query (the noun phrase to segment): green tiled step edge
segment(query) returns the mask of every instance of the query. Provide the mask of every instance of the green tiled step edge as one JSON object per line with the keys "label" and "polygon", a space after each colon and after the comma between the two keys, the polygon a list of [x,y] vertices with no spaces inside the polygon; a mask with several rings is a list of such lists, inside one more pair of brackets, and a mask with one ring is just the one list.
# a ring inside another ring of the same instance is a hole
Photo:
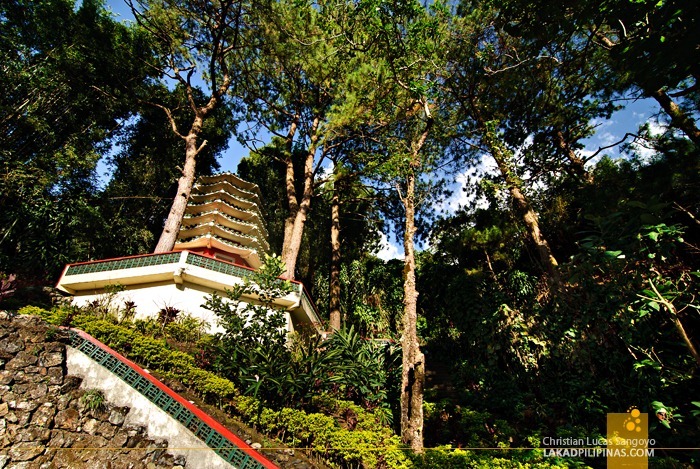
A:
{"label": "green tiled step edge", "polygon": [[130,367],[103,349],[74,332],[70,331],[71,346],[85,354],[97,363],[116,375],[131,387],[151,401],[158,407],[187,428],[223,459],[239,469],[250,469],[265,468],[262,464],[252,458],[244,451],[240,449],[181,404],[138,373]]}

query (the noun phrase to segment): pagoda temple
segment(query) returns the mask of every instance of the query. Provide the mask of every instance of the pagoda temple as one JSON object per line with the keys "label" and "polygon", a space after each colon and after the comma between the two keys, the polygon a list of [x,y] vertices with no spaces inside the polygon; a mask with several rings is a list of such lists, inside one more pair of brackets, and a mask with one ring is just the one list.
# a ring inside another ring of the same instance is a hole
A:
{"label": "pagoda temple", "polygon": [[261,264],[260,253],[269,254],[270,249],[267,239],[268,234],[265,228],[261,208],[261,195],[257,185],[244,181],[231,173],[199,178],[198,183],[194,185],[175,247],[175,251],[188,250],[204,254],[211,257],[258,269]]}
{"label": "pagoda temple", "polygon": [[[245,181],[230,172],[217,175],[200,177],[193,188],[173,251],[70,264],[66,266],[57,284],[58,289],[73,296],[73,303],[82,306],[107,298],[110,291],[121,290],[114,293],[113,301],[135,303],[137,318],[157,317],[162,309],[170,307],[207,321],[212,331],[218,330],[214,313],[202,307],[209,295],[215,292],[225,298],[225,290],[241,282],[262,265],[261,256],[269,253],[268,234],[264,223],[261,194],[257,185]],[[320,331],[320,323],[315,306],[300,282],[292,282],[294,290],[286,296],[275,301],[276,305],[285,310],[288,332],[300,327],[312,327]]]}

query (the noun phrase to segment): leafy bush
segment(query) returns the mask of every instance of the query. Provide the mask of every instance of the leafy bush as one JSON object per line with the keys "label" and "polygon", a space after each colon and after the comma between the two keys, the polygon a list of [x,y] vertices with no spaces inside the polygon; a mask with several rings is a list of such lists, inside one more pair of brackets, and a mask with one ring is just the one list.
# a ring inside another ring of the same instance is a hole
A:
{"label": "leafy bush", "polygon": [[80,404],[90,411],[96,412],[104,409],[106,405],[105,397],[102,391],[97,389],[88,389],[80,398]]}
{"label": "leafy bush", "polygon": [[153,337],[156,337],[162,334],[162,327],[155,318],[148,318],[144,319],[135,319],[131,322],[130,326],[141,334]]}
{"label": "leafy bush", "polygon": [[534,454],[530,451],[519,452],[508,457],[493,457],[491,451],[487,454],[481,454],[476,451],[463,450],[446,446],[426,450],[423,455],[412,455],[411,460],[415,469],[430,469],[434,468],[449,469],[553,469],[564,469],[574,467],[588,467],[581,463],[552,460],[544,460],[542,453]]}
{"label": "leafy bush", "polygon": [[158,315],[158,321],[161,325],[164,328],[171,323],[177,319],[181,312],[179,309],[171,306],[165,306],[159,310]]}
{"label": "leafy bush", "polygon": [[197,343],[202,338],[205,333],[206,327],[206,321],[194,317],[188,314],[183,314],[178,316],[175,320],[165,325],[165,335],[173,340],[184,343],[193,344]]}
{"label": "leafy bush", "polygon": [[[342,408],[346,406],[353,406],[363,424],[353,429],[344,428],[332,417],[319,413],[308,413],[302,410],[286,408],[276,411],[263,407],[252,397],[239,397],[236,404],[236,409],[246,420],[254,422],[264,431],[269,434],[276,434],[280,439],[293,445],[310,447],[317,454],[344,467],[361,467],[366,468],[385,467],[395,469],[406,469],[412,466],[399,439],[389,428],[384,426],[373,416],[351,403],[337,401],[333,407]],[[323,398],[326,406],[332,401],[327,396]]]}
{"label": "leafy bush", "polygon": [[399,347],[389,342],[366,340],[360,337],[351,326],[350,329],[342,329],[335,332],[327,344],[329,352],[337,355],[336,364],[332,364],[331,370],[339,374],[335,381],[342,386],[341,391],[344,397],[362,405],[367,408],[380,408],[383,422],[389,424],[392,420],[392,416],[398,413],[401,360],[401,352]]}
{"label": "leafy bush", "polygon": [[[379,408],[383,423],[391,423],[394,414],[398,413],[398,390],[400,378],[400,349],[388,343],[368,341],[361,338],[353,328],[338,331],[326,342],[315,333],[306,337],[298,336],[290,340],[286,335],[284,313],[276,309],[274,300],[288,293],[292,286],[278,278],[284,270],[281,261],[275,257],[267,257],[262,268],[243,284],[227,291],[227,300],[212,294],[205,306],[216,314],[225,332],[217,336],[220,349],[218,354],[220,358],[214,366],[246,393],[262,400],[266,404],[277,408],[292,402],[299,407],[308,407],[313,396],[329,391],[340,397],[349,399],[369,409]],[[242,300],[242,296],[259,298],[259,304],[253,304]]]}
{"label": "leafy bush", "polygon": [[50,323],[57,324],[61,322],[56,320],[58,316],[58,311],[54,310],[50,311],[39,307],[33,306],[25,306],[18,310],[16,314],[23,315],[29,315],[38,316]]}
{"label": "leafy bush", "polygon": [[[266,255],[262,267],[250,278],[244,279],[244,283],[226,290],[226,300],[215,293],[207,299],[204,307],[214,312],[225,332],[217,335],[219,350],[214,368],[247,392],[256,396],[267,402],[279,405],[292,396],[297,388],[289,385],[291,376],[288,372],[289,352],[286,346],[286,315],[274,303],[275,299],[285,296],[292,288],[291,284],[278,278],[283,271],[283,265],[277,257]],[[256,298],[257,302],[253,303],[248,300],[242,300],[243,296]]]}
{"label": "leafy bush", "polygon": [[[124,286],[120,284],[112,284],[104,286],[104,293],[90,303],[89,308],[96,314],[106,319],[109,318],[117,322],[119,321],[122,314],[120,304],[117,300],[119,294],[125,290]],[[130,308],[126,315],[134,313]]]}
{"label": "leafy bush", "polygon": [[[84,311],[74,318],[74,326],[81,329],[131,359],[146,367],[162,373],[167,377],[179,380],[194,390],[198,390],[203,397],[221,406],[223,402],[232,399],[236,393],[233,383],[210,372],[196,367],[195,360],[191,355],[175,350],[171,350],[165,340],[143,335],[138,331],[95,316],[88,311]],[[33,314],[41,317],[50,323],[61,324],[68,313],[72,314],[73,308],[59,308],[49,311],[34,307],[25,307],[20,310],[19,314]]]}

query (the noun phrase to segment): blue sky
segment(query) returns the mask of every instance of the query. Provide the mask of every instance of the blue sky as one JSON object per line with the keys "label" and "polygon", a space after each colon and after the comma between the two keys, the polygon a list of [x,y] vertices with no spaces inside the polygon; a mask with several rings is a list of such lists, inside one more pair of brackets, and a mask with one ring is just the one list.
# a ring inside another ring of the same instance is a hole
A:
{"label": "blue sky", "polygon": [[[229,141],[229,148],[219,157],[219,161],[222,171],[236,172],[238,164],[242,158],[249,154],[249,150],[238,142],[233,136]],[[106,0],[107,8],[113,12],[118,20],[123,21],[133,21],[133,15],[124,0]],[[101,179],[105,183],[109,178],[109,169],[103,160],[98,168],[98,174],[103,175]]]}
{"label": "blue sky", "polygon": [[[652,117],[658,112],[658,105],[654,100],[643,99],[634,101],[628,101],[623,109],[614,113],[610,119],[594,122],[597,126],[596,133],[584,141],[585,148],[580,152],[582,156],[591,155],[601,147],[607,146],[618,141],[628,132],[632,133],[636,132],[640,125],[649,121],[652,129],[660,130],[664,127]],[[249,150],[238,142],[235,138],[231,138],[228,149],[219,158],[222,170],[235,172],[241,159],[249,154]],[[442,203],[437,208],[453,211],[466,204],[475,202],[468,199],[462,188],[470,180],[467,176],[468,170],[458,175],[456,181],[453,186],[454,192],[450,198]],[[384,237],[384,246],[378,254],[380,258],[389,259],[403,256],[403,247],[393,241],[393,236]],[[130,10],[123,0],[108,0],[107,5],[120,20],[133,20]],[[606,155],[614,158],[620,156],[619,147],[604,150],[599,156]],[[107,176],[108,168],[102,163],[97,171]],[[488,162],[485,158],[485,166],[489,167]]]}

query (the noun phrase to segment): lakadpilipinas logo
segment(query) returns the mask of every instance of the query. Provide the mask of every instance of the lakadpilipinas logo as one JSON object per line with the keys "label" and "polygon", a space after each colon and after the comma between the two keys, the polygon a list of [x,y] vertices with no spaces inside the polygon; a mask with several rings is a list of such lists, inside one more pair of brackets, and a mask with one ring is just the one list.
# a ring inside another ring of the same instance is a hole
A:
{"label": "lakadpilipinas logo", "polygon": [[648,457],[653,455],[653,449],[649,449],[650,443],[648,436],[648,414],[640,412],[638,408],[631,408],[625,413],[607,413],[607,444],[606,452],[608,469],[648,469]]}

